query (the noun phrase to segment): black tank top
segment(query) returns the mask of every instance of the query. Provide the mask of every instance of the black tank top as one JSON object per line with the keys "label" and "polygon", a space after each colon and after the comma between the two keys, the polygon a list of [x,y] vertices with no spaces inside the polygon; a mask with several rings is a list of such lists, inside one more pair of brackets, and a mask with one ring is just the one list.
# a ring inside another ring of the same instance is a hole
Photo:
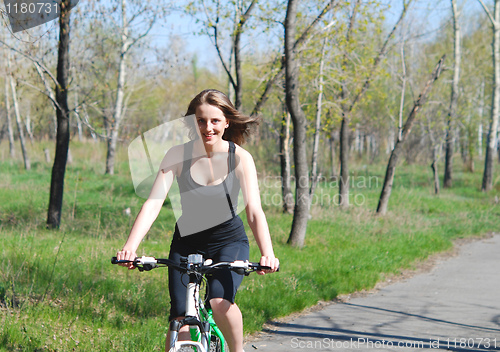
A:
{"label": "black tank top", "polygon": [[221,184],[213,185],[200,185],[193,180],[191,173],[193,142],[186,143],[184,147],[184,157],[183,167],[180,175],[177,179],[180,193],[182,214],[177,223],[174,238],[194,244],[199,244],[203,245],[212,242],[220,243],[240,239],[246,237],[241,219],[237,214],[238,197],[240,189],[240,183],[235,174],[236,163],[235,158],[235,144],[229,140],[228,165],[228,174]]}

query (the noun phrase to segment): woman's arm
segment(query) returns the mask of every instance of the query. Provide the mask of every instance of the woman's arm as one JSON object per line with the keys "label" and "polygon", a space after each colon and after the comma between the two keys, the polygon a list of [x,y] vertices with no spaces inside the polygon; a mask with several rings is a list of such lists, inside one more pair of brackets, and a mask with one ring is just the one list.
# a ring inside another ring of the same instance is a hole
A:
{"label": "woman's arm", "polygon": [[236,170],[240,182],[243,195],[248,223],[254,235],[256,241],[261,253],[261,257],[260,264],[271,267],[273,272],[279,268],[279,260],[275,257],[268,225],[265,214],[262,208],[258,184],[257,174],[254,161],[251,155],[242,148],[238,148],[238,155],[240,162]]}
{"label": "woman's arm", "polygon": [[[145,202],[136,218],[126,242],[121,251],[117,251],[117,260],[133,260],[137,257],[136,252],[138,247],[145,236],[158,216],[175,177],[178,173],[179,163],[175,161],[179,154],[178,147],[173,147],[167,154],[162,162],[160,169],[154,182],[149,197]],[[123,264],[121,265],[133,269],[132,264]]]}

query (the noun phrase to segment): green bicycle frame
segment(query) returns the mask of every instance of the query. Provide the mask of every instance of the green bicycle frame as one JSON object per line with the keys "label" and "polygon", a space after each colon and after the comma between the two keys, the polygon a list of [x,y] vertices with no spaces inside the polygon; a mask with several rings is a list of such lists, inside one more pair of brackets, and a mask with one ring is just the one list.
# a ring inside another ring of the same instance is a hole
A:
{"label": "green bicycle frame", "polygon": [[[212,335],[216,335],[219,339],[221,343],[221,352],[228,352],[225,348],[225,341],[224,337],[222,333],[216,324],[214,319],[212,310],[205,308],[203,304],[199,310],[199,316],[201,321],[206,321],[210,324],[210,328],[208,332],[208,347],[210,350],[210,342],[212,338]],[[196,327],[190,327],[191,340],[201,342],[201,335],[199,329]]]}

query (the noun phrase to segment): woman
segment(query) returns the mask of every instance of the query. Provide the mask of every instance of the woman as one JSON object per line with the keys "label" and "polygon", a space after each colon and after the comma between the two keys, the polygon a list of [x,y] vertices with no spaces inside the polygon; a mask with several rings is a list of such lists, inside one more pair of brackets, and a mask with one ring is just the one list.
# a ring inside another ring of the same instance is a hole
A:
{"label": "woman", "polygon": [[[241,220],[237,213],[238,195],[241,188],[248,222],[261,253],[260,264],[272,268],[259,274],[276,271],[280,264],[274,254],[266,218],[261,206],[256,169],[252,156],[240,146],[248,135],[255,120],[238,112],[225,94],[215,90],[204,90],[190,102],[186,116],[194,116],[187,123],[192,141],[171,148],[163,160],[149,196],[138,215],[125,245],[116,255],[119,260],[133,260],[136,256],[136,250],[158,215],[174,179],[177,179],[181,195],[182,215],[177,221],[170,251],[170,258],[177,261],[183,256],[194,253],[200,253],[216,262],[223,261],[248,260],[249,252],[248,240]],[[243,326],[241,312],[233,300],[243,277],[229,270],[222,270],[209,278],[208,296],[215,320],[225,337],[231,352],[241,352],[243,347]],[[171,300],[170,319],[182,319],[185,312],[185,284],[180,273],[173,269],[169,271],[169,288]],[[184,327],[179,339],[189,339],[188,327]],[[123,264],[131,269],[131,265]]]}

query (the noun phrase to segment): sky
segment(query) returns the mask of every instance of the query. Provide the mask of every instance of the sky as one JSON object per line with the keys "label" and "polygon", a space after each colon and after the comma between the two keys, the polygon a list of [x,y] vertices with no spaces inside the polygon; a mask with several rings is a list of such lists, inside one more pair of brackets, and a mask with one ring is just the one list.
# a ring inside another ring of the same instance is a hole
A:
{"label": "sky", "polygon": [[[155,26],[150,34],[153,41],[161,45],[168,45],[171,34],[175,33],[185,45],[184,50],[188,53],[198,52],[199,63],[204,66],[209,65],[218,59],[216,52],[209,38],[205,35],[198,35],[194,33],[200,31],[200,25],[190,16],[181,14],[181,11],[173,11],[162,23]],[[443,23],[442,19],[451,15],[451,0],[414,0],[411,9],[412,17],[418,21],[419,28],[431,35],[440,29]],[[399,17],[401,12],[403,0],[384,0],[385,5],[391,5],[387,13],[386,20],[388,26],[394,25]],[[458,0],[459,7],[462,7],[464,13],[484,12],[478,0]],[[484,0],[487,5],[492,5],[492,0]]]}

